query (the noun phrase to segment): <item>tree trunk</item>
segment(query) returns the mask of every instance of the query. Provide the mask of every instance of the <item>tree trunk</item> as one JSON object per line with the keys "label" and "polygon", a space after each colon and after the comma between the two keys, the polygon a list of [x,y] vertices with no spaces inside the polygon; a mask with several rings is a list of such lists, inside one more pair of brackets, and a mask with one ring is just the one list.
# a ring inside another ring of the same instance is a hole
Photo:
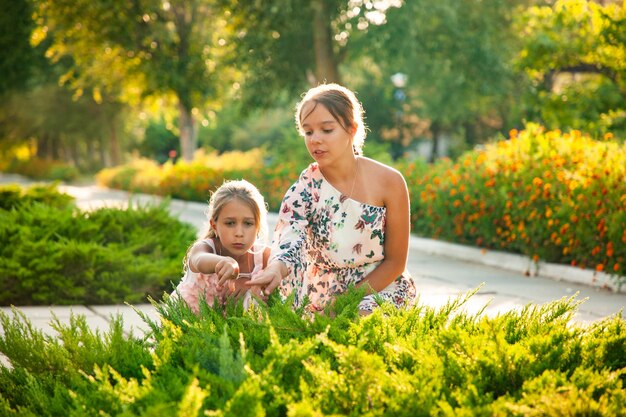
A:
{"label": "tree trunk", "polygon": [[434,122],[431,126],[432,136],[433,134],[431,153],[428,162],[433,163],[434,163],[438,156],[438,151],[440,138],[441,134],[441,130],[438,124]]}
{"label": "tree trunk", "polygon": [[110,129],[109,144],[111,164],[114,166],[120,165],[120,147],[117,135],[117,130],[115,120],[110,120]]}
{"label": "tree trunk", "polygon": [[107,156],[106,147],[106,142],[105,138],[103,134],[99,135],[99,145],[98,149],[100,160],[101,165],[102,167],[106,167],[110,166],[109,161],[110,163],[108,154]]}
{"label": "tree trunk", "polygon": [[340,79],[335,55],[333,49],[333,43],[330,25],[330,15],[325,0],[313,0],[311,6],[314,12],[313,21],[313,34],[316,65],[315,75],[317,83],[328,82],[340,83]]}
{"label": "tree trunk", "polygon": [[197,133],[195,129],[195,124],[190,110],[179,100],[179,119],[180,139],[181,151],[183,159],[188,162],[192,161],[194,156],[194,152],[196,148],[197,137]]}
{"label": "tree trunk", "polygon": [[37,146],[36,149],[36,156],[40,159],[51,159],[51,139],[48,133],[44,132],[41,136],[36,139]]}

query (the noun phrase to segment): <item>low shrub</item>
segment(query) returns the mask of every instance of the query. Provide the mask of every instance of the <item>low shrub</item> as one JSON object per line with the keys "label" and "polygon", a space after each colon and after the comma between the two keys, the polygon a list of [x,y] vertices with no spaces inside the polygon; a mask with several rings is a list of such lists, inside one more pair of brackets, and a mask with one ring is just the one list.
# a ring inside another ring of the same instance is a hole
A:
{"label": "low shrub", "polygon": [[8,163],[5,171],[22,175],[32,179],[39,180],[62,181],[69,182],[78,179],[79,172],[77,168],[64,162],[37,158],[38,157],[32,157],[25,160],[15,159]]}
{"label": "low shrub", "polygon": [[245,313],[239,304],[211,308],[203,304],[198,317],[182,303],[169,300],[154,304],[161,315],[158,323],[144,317],[151,330],[142,339],[124,335],[120,316],[103,335],[88,329],[83,316],[74,316],[69,324],[53,323],[58,337],[44,336],[16,311],[12,317],[1,312],[0,350],[11,364],[0,368],[0,408],[2,415],[106,415],[333,416],[488,416],[573,415],[624,416],[626,408],[626,321],[618,315],[584,327],[572,326],[570,320],[579,302],[571,298],[490,317],[470,315],[463,311],[464,302],[471,293],[437,309],[419,305],[403,310],[385,304],[368,317],[358,317],[358,304],[363,292],[349,291],[325,314],[307,318],[272,296],[267,304]]}
{"label": "low shrub", "polygon": [[224,180],[224,176],[223,172],[201,164],[189,163],[181,161],[172,166],[164,168],[161,173],[161,179],[159,187],[159,194],[185,200],[198,201],[208,201],[211,192],[221,185]]}
{"label": "low shrub", "polygon": [[67,202],[68,196],[53,192],[45,187],[35,187],[24,193],[25,197],[0,210],[0,305],[24,305],[105,304],[144,301],[147,295],[159,296],[179,280],[182,272],[182,260],[189,245],[195,238],[196,230],[190,225],[171,218],[165,204],[124,209],[104,208],[91,212],[83,212]]}
{"label": "low shrub", "polygon": [[149,160],[138,159],[126,165],[104,169],[97,174],[96,179],[99,184],[107,187],[164,196],[192,201],[207,202],[211,193],[226,180],[235,179],[245,179],[256,185],[264,196],[270,210],[278,211],[284,193],[297,178],[302,168],[292,161],[263,165],[263,153],[259,148],[244,152],[238,151],[227,152],[223,154],[196,152],[197,159],[192,162],[179,161],[175,163],[169,161],[161,165]]}
{"label": "low shrub", "polygon": [[[604,141],[594,140],[580,132],[546,131],[538,125],[530,125],[523,132],[512,131],[511,137],[465,153],[456,160],[442,159],[433,164],[417,161],[400,161],[395,165],[405,176],[411,199],[411,216],[412,232],[421,236],[525,255],[535,260],[578,266],[612,274],[619,283],[626,280],[626,145],[608,135]],[[201,163],[164,164],[160,169],[161,180],[159,193],[179,198],[206,202],[211,191],[226,179],[245,178],[256,185],[265,197],[270,210],[278,211],[284,193],[302,171],[301,161],[277,157],[267,165],[255,165],[245,169],[228,169],[228,164],[220,163],[221,170],[215,170]],[[150,187],[140,187],[142,174],[135,171],[127,189],[150,191]],[[103,181],[103,185],[117,187],[116,181]],[[130,179],[130,168],[119,167],[120,172],[127,172]],[[159,177],[158,171],[150,170],[151,178]]]}
{"label": "low shrub", "polygon": [[27,187],[23,187],[16,184],[0,185],[0,210],[10,210],[14,208],[18,208],[23,205],[28,205],[35,202],[41,203],[53,207],[59,208],[74,207],[74,198],[69,195],[59,192],[57,187],[57,183],[51,183],[47,184],[37,184]]}

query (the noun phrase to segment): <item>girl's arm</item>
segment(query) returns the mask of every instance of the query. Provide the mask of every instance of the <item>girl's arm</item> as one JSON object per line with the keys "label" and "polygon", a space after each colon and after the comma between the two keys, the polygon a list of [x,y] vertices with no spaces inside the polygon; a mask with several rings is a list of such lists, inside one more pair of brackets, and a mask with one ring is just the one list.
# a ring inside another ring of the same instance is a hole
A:
{"label": "girl's arm", "polygon": [[[250,278],[239,278],[233,281],[233,285],[230,291],[227,295],[232,295],[236,297],[240,297],[244,295],[249,290],[256,296],[262,299],[265,297],[260,286],[256,285],[251,286],[247,284],[250,282]],[[271,251],[271,247],[266,247],[263,252],[262,265],[262,271],[267,267]]]}
{"label": "girl's arm", "polygon": [[408,255],[410,231],[410,205],[407,185],[402,175],[391,167],[385,175],[384,183],[386,187],[380,187],[381,192],[385,192],[384,201],[386,208],[385,236],[384,249],[385,256],[383,261],[356,286],[365,285],[368,293],[381,291],[389,285],[405,271]]}
{"label": "girl's arm", "polygon": [[219,255],[214,253],[212,249],[206,242],[201,241],[195,243],[192,247],[189,253],[189,267],[192,272],[207,274],[217,273],[219,280],[219,284],[223,284],[226,280],[238,278],[239,272],[239,265],[233,258]]}
{"label": "girl's arm", "polygon": [[307,229],[309,225],[308,220],[312,199],[309,187],[311,168],[310,166],[301,173],[298,180],[286,192],[280,207],[278,221],[275,229],[269,262],[265,270],[247,284],[252,285],[259,285],[263,287],[266,294],[270,293],[280,285],[282,280],[292,272],[292,268],[303,259],[302,252]]}

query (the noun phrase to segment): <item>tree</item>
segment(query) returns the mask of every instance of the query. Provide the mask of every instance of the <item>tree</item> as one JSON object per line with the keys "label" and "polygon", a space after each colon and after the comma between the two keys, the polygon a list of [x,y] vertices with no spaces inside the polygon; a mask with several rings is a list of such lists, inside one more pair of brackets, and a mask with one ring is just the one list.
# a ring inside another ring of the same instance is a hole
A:
{"label": "tree", "polygon": [[529,8],[520,18],[518,24],[523,46],[515,65],[526,75],[529,85],[522,97],[525,105],[522,111],[528,120],[539,122],[554,130],[570,128],[586,130],[599,135],[612,131],[626,132],[626,38],[626,8],[614,3],[604,5],[584,0],[559,0],[554,5]]}
{"label": "tree", "polygon": [[32,73],[32,68],[37,58],[29,43],[30,34],[33,24],[31,18],[32,10],[29,0],[18,0],[12,1],[2,0],[1,5],[2,12],[0,16],[0,95],[11,91],[25,88]]}
{"label": "tree", "polygon": [[[37,38],[36,25],[32,18],[34,10],[32,1],[19,0],[12,2],[3,2],[0,35],[0,94],[2,98],[0,105],[0,139],[7,150],[16,145],[32,143],[37,157],[44,159],[64,160],[79,166],[91,168],[99,165],[95,154],[101,147],[102,112],[112,110],[107,106],[97,106],[95,102],[89,98],[73,99],[71,91],[58,85],[59,77],[68,70],[65,59],[52,64],[45,56],[45,51],[50,45],[49,40]],[[35,45],[31,45],[32,38],[36,41]]]}
{"label": "tree", "polygon": [[222,33],[225,21],[211,0],[138,0],[127,2],[108,0],[40,0],[39,12],[41,29],[52,29],[55,37],[48,54],[57,59],[66,56],[73,58],[74,66],[64,77],[80,93],[87,87],[91,88],[97,101],[107,96],[114,101],[135,102],[148,96],[173,97],[178,111],[178,126],[183,159],[191,160],[197,143],[197,132],[194,116],[210,100],[218,97],[221,84],[229,72],[220,70],[223,56],[230,50]]}
{"label": "tree", "polygon": [[510,93],[514,76],[509,65],[514,53],[511,19],[521,1],[515,0],[441,0],[437,2],[422,0],[411,0],[398,9],[391,9],[387,15],[388,24],[377,28],[376,37],[382,45],[389,74],[399,71],[408,74],[407,95],[407,106],[422,119],[429,120],[433,144],[430,160],[437,158],[438,143],[443,134],[462,132],[467,124],[486,123],[497,126],[505,116],[507,97]]}
{"label": "tree", "polygon": [[367,52],[367,43],[363,42],[369,27],[384,23],[384,15],[390,7],[397,7],[402,3],[398,0],[383,2],[368,0],[281,0],[272,2],[221,0],[228,18],[229,31],[237,48],[233,63],[243,70],[244,82],[241,94],[244,102],[253,106],[262,106],[272,102],[283,93],[293,94],[300,91],[307,85],[311,86],[323,82],[342,82],[341,65],[345,60]]}

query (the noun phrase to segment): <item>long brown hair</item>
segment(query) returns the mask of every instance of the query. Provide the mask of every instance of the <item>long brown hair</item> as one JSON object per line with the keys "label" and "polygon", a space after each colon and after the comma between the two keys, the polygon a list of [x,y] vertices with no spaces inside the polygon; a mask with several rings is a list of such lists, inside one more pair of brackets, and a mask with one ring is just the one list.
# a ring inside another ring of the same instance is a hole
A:
{"label": "long brown hair", "polygon": [[[362,150],[366,134],[366,127],[364,121],[364,111],[361,103],[356,97],[355,93],[345,87],[332,83],[327,84],[322,84],[309,90],[304,94],[302,100],[296,105],[295,119],[297,128],[301,135],[305,135],[301,124],[304,119],[320,104],[326,108],[342,127],[346,132],[351,133],[353,127],[357,127],[353,137],[353,149],[355,154],[362,155]],[[307,114],[302,114],[304,105],[310,102],[316,103]]]}

